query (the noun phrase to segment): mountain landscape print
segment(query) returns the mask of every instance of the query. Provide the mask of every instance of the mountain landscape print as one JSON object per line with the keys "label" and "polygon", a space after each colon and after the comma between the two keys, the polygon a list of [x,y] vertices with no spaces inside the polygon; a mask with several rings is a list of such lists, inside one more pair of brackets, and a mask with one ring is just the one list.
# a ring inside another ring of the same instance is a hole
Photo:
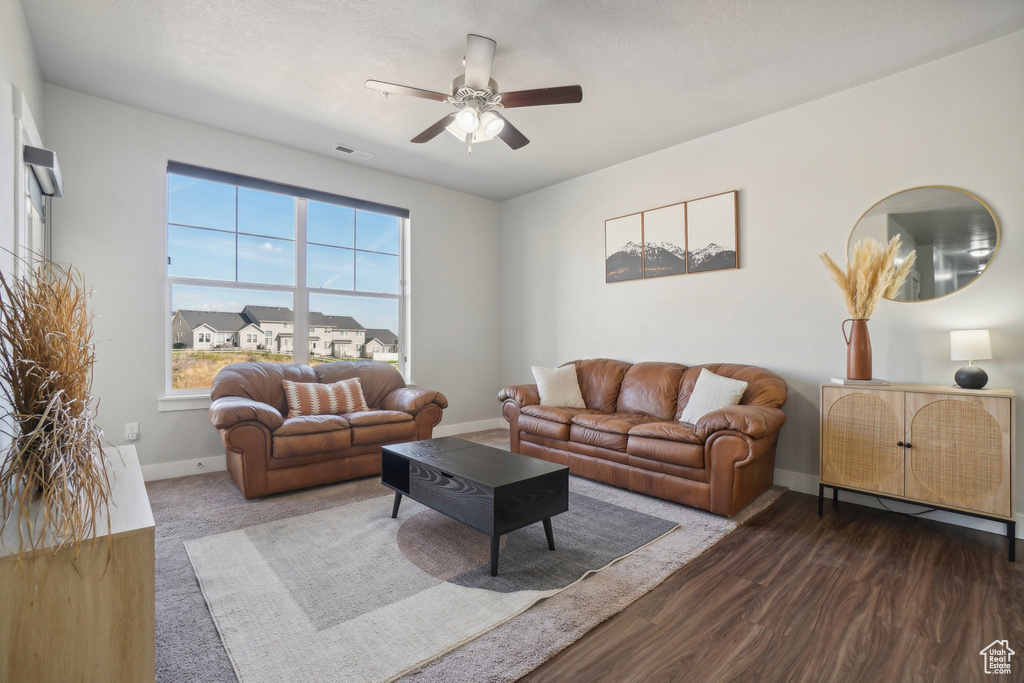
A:
{"label": "mountain landscape print", "polygon": [[737,244],[738,230],[736,209],[737,193],[733,191],[687,202],[687,228],[688,272],[693,273],[738,268]]}
{"label": "mountain landscape print", "polygon": [[714,243],[708,245],[689,254],[689,272],[696,272],[736,268],[736,251],[724,248]]}
{"label": "mountain landscape print", "polygon": [[643,231],[640,213],[606,221],[605,227],[606,251],[606,282],[615,282],[643,278]]}
{"label": "mountain landscape print", "polygon": [[686,215],[685,204],[681,203],[643,212],[644,256],[644,278],[681,274],[686,273]]}
{"label": "mountain landscape print", "polygon": [[607,220],[605,226],[606,283],[739,268],[738,241],[738,191],[730,191]]}

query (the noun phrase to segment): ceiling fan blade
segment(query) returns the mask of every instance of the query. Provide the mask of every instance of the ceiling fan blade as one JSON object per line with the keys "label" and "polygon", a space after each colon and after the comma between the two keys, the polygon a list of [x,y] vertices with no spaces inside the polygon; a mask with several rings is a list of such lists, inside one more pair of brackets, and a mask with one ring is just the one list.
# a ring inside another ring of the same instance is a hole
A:
{"label": "ceiling fan blade", "polygon": [[500,118],[506,122],[497,136],[513,150],[517,150],[529,144],[530,140],[524,135],[503,116],[498,111],[490,110]]}
{"label": "ceiling fan blade", "polygon": [[515,91],[501,94],[501,105],[507,108],[576,103],[582,102],[583,96],[582,87],[578,85],[567,86]]}
{"label": "ceiling fan blade", "polygon": [[411,140],[412,143],[424,143],[433,139],[441,133],[450,123],[455,114],[453,113],[444,117],[429,127]]}
{"label": "ceiling fan blade", "polygon": [[496,45],[494,40],[470,33],[467,37],[467,46],[465,58],[465,85],[475,90],[485,90],[489,87],[490,76]]}
{"label": "ceiling fan blade", "polygon": [[372,80],[368,80],[364,83],[366,88],[376,90],[387,93],[403,95],[444,102],[448,100],[448,95],[440,93],[412,87]]}

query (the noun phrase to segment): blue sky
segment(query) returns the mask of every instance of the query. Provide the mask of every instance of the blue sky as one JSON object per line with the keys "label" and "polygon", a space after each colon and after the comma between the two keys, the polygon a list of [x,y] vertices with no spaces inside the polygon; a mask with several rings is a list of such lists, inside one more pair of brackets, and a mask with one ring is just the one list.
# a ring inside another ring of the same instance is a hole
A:
{"label": "blue sky", "polygon": [[[168,252],[172,262],[167,268],[170,276],[283,285],[295,285],[295,236],[296,198],[245,188],[236,186],[168,174]],[[307,201],[307,238],[310,243],[307,248],[307,286],[321,288],[395,294],[399,291],[400,218],[319,202]],[[175,285],[173,308],[230,311],[240,311],[245,304],[291,306],[290,293]],[[397,301],[314,294],[319,304],[310,310],[354,317],[366,327],[384,327],[397,331]]]}

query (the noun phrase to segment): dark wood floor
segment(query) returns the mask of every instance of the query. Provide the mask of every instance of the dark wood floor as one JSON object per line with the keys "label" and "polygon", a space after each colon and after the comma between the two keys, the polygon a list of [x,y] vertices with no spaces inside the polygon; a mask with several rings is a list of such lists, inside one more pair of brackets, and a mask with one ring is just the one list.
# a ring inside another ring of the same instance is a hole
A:
{"label": "dark wood floor", "polygon": [[[662,585],[604,623],[525,678],[529,681],[941,681],[1024,680],[1024,563],[1008,563],[1005,537],[852,505],[827,501],[823,519],[816,515],[816,497],[789,492],[773,506],[669,578]],[[1006,638],[1018,655],[1012,658],[1013,676],[985,676],[980,650],[994,640]]]}

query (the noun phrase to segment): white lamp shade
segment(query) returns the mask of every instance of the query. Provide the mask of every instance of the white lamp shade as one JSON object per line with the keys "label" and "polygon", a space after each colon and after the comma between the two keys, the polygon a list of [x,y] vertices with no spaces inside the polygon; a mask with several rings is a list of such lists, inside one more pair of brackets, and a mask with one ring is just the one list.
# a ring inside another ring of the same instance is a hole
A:
{"label": "white lamp shade", "polygon": [[492,111],[488,111],[483,113],[480,119],[480,131],[482,131],[484,139],[490,140],[497,136],[503,129],[505,121]]}
{"label": "white lamp shade", "polygon": [[985,330],[950,331],[950,338],[951,360],[958,361],[966,360],[970,361],[992,359],[989,331]]}
{"label": "white lamp shade", "polygon": [[457,113],[454,120],[456,127],[465,134],[471,134],[476,132],[480,123],[480,117],[476,110],[470,107],[465,107]]}

